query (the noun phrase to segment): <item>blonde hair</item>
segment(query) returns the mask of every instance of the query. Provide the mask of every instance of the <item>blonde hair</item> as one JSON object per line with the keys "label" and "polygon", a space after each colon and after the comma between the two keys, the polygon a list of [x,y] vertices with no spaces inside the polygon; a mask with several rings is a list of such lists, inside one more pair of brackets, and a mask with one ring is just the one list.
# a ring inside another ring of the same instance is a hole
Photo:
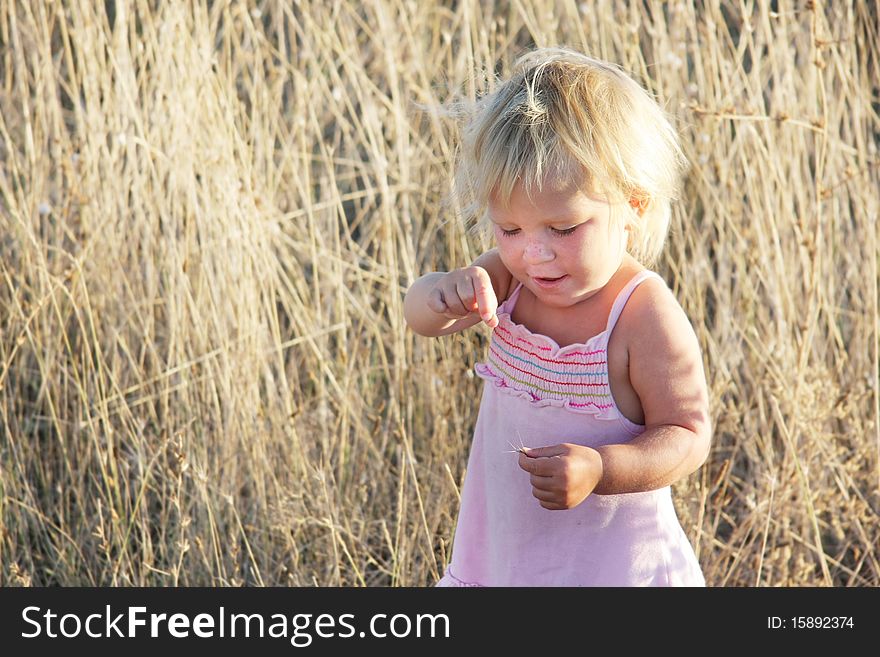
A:
{"label": "blonde hair", "polygon": [[[534,51],[517,59],[511,78],[477,101],[464,127],[463,141],[456,173],[456,190],[465,201],[465,214],[477,220],[477,228],[486,229],[490,223],[485,213],[489,199],[494,194],[506,204],[516,183],[522,183],[526,193],[540,189],[547,177],[582,177],[584,191],[602,195],[611,205],[612,217],[625,220],[629,228],[628,252],[648,266],[659,256],[668,230],[672,201],[677,198],[686,161],[669,118],[652,97],[618,67],[565,48],[547,48]],[[640,216],[634,204],[643,210]]]}

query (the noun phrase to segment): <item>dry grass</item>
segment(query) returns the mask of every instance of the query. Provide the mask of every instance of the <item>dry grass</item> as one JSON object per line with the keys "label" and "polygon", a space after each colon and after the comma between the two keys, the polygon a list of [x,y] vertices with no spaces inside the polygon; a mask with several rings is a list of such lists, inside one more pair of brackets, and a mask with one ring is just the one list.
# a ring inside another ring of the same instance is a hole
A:
{"label": "dry grass", "polygon": [[484,330],[431,341],[405,331],[401,293],[419,273],[466,264],[482,247],[459,226],[447,197],[455,127],[426,108],[483,90],[497,60],[499,73],[528,45],[568,44],[624,65],[662,99],[677,118],[692,167],[661,269],[690,315],[704,349],[716,431],[711,459],[699,473],[676,486],[677,506],[711,585],[880,585],[880,427],[878,423],[878,234],[880,59],[877,5],[869,0],[828,3],[784,2],[775,14],[765,1],[569,2],[430,3],[409,0],[179,3],[142,0],[104,3],[8,0],[0,9],[0,584],[133,585],[421,585],[435,581],[447,559],[480,384],[467,374],[486,346]]}

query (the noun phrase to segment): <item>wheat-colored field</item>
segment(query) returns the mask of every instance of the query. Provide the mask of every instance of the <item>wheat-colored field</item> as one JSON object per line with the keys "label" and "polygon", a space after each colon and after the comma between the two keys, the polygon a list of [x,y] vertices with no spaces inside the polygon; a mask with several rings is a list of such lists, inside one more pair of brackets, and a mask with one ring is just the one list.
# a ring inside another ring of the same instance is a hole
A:
{"label": "wheat-colored field", "polygon": [[487,90],[528,47],[565,44],[620,64],[649,89],[675,118],[691,166],[659,269],[692,319],[703,349],[715,429],[712,453],[700,471],[673,487],[680,517],[711,586],[880,586],[880,407],[878,403],[878,190],[880,186],[880,32],[876,2],[657,1],[619,2],[349,0],[214,2],[3,0],[0,4],[0,585],[423,585],[435,582],[448,559],[481,383],[470,371],[485,351],[487,328],[430,341],[406,331],[401,294],[420,273],[467,265],[485,246],[462,225],[450,190],[458,130],[442,107]]}

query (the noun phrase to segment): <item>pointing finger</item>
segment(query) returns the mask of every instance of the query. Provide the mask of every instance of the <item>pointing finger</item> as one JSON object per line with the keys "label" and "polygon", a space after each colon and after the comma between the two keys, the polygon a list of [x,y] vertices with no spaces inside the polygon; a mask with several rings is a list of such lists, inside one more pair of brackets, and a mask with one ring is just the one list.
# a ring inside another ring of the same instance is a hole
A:
{"label": "pointing finger", "polygon": [[498,324],[496,315],[497,309],[497,299],[490,279],[487,273],[475,277],[473,282],[474,286],[474,291],[477,307],[481,317],[489,326],[494,328]]}

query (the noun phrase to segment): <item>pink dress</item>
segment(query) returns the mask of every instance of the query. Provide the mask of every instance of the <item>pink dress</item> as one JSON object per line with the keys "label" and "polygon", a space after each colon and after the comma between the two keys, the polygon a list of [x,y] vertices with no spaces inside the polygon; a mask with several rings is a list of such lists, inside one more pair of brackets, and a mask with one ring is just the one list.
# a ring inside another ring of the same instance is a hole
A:
{"label": "pink dress", "polygon": [[518,454],[509,452],[518,446],[538,447],[567,442],[592,446],[626,442],[644,431],[644,426],[632,423],[620,413],[610,393],[606,353],[609,337],[632,291],[645,279],[659,275],[642,270],[621,290],[613,305],[605,331],[582,343],[561,347],[554,341],[510,320],[523,284],[498,308],[499,324],[493,332],[487,362],[476,364],[475,371],[485,382],[463,490],[451,562],[437,586],[705,586],[704,578],[694,552],[677,518],[669,487],[646,492],[614,495],[591,495],[575,508],[557,512],[542,508],[532,494],[528,473],[518,467]]}

